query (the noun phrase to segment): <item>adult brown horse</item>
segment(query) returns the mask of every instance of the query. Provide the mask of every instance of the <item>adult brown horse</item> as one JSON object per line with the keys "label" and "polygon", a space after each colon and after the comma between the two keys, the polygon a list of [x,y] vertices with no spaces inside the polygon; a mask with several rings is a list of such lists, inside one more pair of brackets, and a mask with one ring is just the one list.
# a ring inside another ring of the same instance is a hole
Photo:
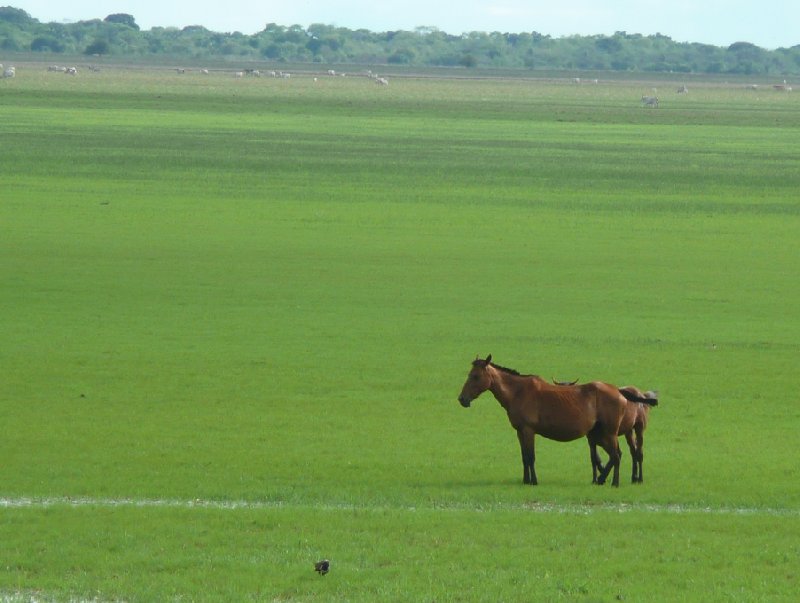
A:
{"label": "adult brown horse", "polygon": [[[572,386],[555,386],[535,375],[522,375],[516,371],[492,363],[492,355],[484,359],[475,359],[458,399],[463,407],[469,407],[472,401],[488,389],[506,411],[511,425],[517,432],[523,463],[523,483],[536,485],[534,440],[536,434],[558,441],[570,441],[586,436],[590,436],[590,441],[601,446],[609,455],[610,461],[602,468],[597,482],[602,485],[613,468],[612,486],[618,486],[620,454],[617,434],[631,394],[622,392],[614,386],[606,383],[596,382]],[[633,397],[634,401],[646,401]]]}
{"label": "adult brown horse", "polygon": [[[619,391],[648,400],[644,403],[629,401],[619,428],[618,436],[625,436],[630,452],[632,461],[632,483],[643,483],[643,478],[642,466],[643,462],[643,446],[644,442],[643,433],[647,426],[650,407],[658,404],[657,392],[652,391],[644,392],[633,386],[623,386]],[[595,445],[590,437],[589,442],[593,473],[593,481],[597,481],[598,473],[602,474],[604,469]]]}

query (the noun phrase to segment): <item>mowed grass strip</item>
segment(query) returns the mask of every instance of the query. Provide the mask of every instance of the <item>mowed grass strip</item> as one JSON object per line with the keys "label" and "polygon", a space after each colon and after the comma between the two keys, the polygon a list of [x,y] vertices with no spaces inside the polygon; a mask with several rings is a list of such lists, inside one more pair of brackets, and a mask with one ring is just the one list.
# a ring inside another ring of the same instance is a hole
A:
{"label": "mowed grass strip", "polygon": [[[236,82],[215,77],[209,84],[154,75],[102,72],[85,85],[23,74],[3,85],[2,165],[10,165],[0,190],[3,364],[0,496],[255,501],[285,506],[277,510],[3,509],[2,538],[27,565],[8,566],[0,591],[44,592],[56,598],[518,599],[510,584],[546,584],[543,597],[608,601],[641,588],[639,568],[664,587],[646,593],[664,599],[787,598],[797,574],[783,570],[797,549],[785,538],[800,506],[796,462],[786,452],[799,420],[789,381],[798,352],[796,259],[798,160],[794,157],[798,111],[787,95],[756,100],[744,91],[708,87],[656,110],[639,107],[640,85],[587,88],[529,82],[395,81],[383,90],[365,80]],[[625,449],[620,490],[591,487],[586,442],[536,442],[540,488],[523,488],[517,440],[499,406],[486,394],[467,412],[455,401],[473,355],[491,353],[502,365],[564,379],[606,379],[661,390],[646,437],[643,487],[631,487]],[[534,516],[521,509],[529,502],[557,505],[675,505],[789,512],[754,517],[657,517],[604,512],[577,531],[575,519]],[[170,558],[182,558],[177,532],[199,522],[227,558],[226,572],[205,571],[196,554],[168,572],[153,572]],[[288,543],[257,585],[261,564],[237,563],[236,549],[257,546],[237,526],[251,518],[275,523],[269,542]],[[344,557],[350,575],[344,590],[320,580],[310,566],[328,543],[353,543]],[[123,541],[119,526],[135,525],[129,548],[115,544],[99,561],[77,535],[95,520],[111,542]],[[564,581],[526,572],[532,557],[512,552],[545,538]],[[411,582],[366,578],[372,546],[396,560],[389,574],[415,577]],[[631,573],[631,563],[642,558],[634,537],[652,538],[649,551],[671,560],[659,578],[646,562]],[[434,545],[406,542],[406,533],[456,534],[440,558]],[[511,561],[456,570],[455,550]],[[723,584],[722,576],[742,574],[755,553],[763,571]],[[292,540],[305,525],[319,526],[308,546]],[[75,571],[52,559],[75,545]],[[43,555],[25,534],[42,533]],[[689,582],[691,568],[713,579]],[[123,564],[132,568],[127,578],[113,579]],[[601,550],[602,537],[613,534],[614,544]],[[486,522],[475,537],[466,526]]]}

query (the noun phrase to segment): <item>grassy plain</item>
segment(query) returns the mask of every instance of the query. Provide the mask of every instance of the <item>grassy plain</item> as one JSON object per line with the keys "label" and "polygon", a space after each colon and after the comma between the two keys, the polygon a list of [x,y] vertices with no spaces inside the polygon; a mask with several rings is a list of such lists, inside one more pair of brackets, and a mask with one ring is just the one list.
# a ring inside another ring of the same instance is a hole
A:
{"label": "grassy plain", "polygon": [[[0,84],[0,338],[3,385],[0,391],[0,600],[399,601],[732,601],[794,600],[799,583],[800,475],[792,445],[800,425],[800,404],[792,381],[800,347],[797,235],[800,225],[800,97],[737,85],[695,83],[684,97],[660,82],[661,108],[645,109],[637,101],[653,84],[623,81],[574,86],[565,80],[396,78],[383,88],[364,78],[234,79],[231,74],[112,68],[71,78],[31,64]],[[661,390],[646,441],[643,486],[631,486],[627,456],[620,489],[591,487],[587,444],[537,441],[538,488],[522,487],[517,440],[498,404],[487,395],[465,411],[455,400],[472,358],[491,352],[498,363],[548,377],[598,379]],[[314,560],[330,557],[333,569],[324,579],[312,571]]]}

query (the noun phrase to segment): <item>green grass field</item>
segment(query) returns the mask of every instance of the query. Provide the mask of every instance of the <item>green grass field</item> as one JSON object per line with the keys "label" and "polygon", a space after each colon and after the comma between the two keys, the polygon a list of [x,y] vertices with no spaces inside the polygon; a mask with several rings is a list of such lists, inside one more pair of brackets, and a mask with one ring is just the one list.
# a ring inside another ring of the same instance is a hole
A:
{"label": "green grass field", "polygon": [[[0,85],[0,477],[0,601],[793,601],[800,586],[800,489],[796,450],[800,398],[793,384],[800,343],[797,233],[800,229],[800,97],[726,83],[693,84],[687,96],[660,82],[658,110],[640,106],[654,84],[627,80],[575,86],[564,79],[395,77],[383,88],[362,77],[233,78],[232,73],[109,68],[71,78],[28,63]],[[630,485],[630,460],[623,442],[622,487],[592,487],[587,443],[537,440],[537,488],[523,486],[518,443],[499,404],[487,393],[465,411],[456,399],[473,358],[490,353],[499,364],[557,379],[601,380],[661,391],[645,438],[644,485]],[[332,572],[320,578],[312,563],[329,557]]]}

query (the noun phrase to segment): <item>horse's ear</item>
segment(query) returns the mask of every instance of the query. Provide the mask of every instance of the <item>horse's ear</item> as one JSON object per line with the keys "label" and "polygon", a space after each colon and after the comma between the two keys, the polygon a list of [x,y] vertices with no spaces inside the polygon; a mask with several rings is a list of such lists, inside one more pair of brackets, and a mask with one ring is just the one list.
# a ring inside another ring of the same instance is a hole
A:
{"label": "horse's ear", "polygon": [[487,366],[491,363],[492,357],[492,356],[490,353],[485,360],[485,362]]}

